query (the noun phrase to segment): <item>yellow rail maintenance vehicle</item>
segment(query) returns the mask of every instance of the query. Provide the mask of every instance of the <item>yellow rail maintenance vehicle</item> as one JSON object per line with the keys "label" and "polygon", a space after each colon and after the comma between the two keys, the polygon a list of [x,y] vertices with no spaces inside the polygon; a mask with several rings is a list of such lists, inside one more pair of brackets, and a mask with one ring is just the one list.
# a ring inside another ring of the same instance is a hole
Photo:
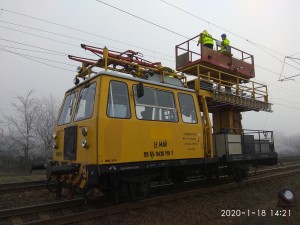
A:
{"label": "yellow rail maintenance vehicle", "polygon": [[[69,58],[83,63],[74,80],[75,86],[67,91],[58,118],[54,133],[55,140],[52,159],[47,166],[48,183],[57,182],[54,191],[49,184],[48,189],[56,192],[59,198],[63,190],[91,197],[103,192],[117,200],[120,195],[133,199],[146,196],[152,181],[182,182],[190,175],[203,175],[207,177],[233,176],[236,181],[246,178],[249,167],[264,164],[272,165],[277,163],[277,154],[274,150],[273,131],[247,130],[241,128],[241,113],[254,110],[271,112],[271,105],[268,101],[267,86],[249,80],[254,76],[253,56],[232,47],[229,52],[223,53],[203,46],[192,48],[199,35],[176,46],[176,66],[177,72],[158,63],[153,63],[142,59],[140,53],[129,50],[123,53],[81,44],[81,47],[99,56],[99,61],[70,55]],[[240,53],[242,58],[236,58]]]}

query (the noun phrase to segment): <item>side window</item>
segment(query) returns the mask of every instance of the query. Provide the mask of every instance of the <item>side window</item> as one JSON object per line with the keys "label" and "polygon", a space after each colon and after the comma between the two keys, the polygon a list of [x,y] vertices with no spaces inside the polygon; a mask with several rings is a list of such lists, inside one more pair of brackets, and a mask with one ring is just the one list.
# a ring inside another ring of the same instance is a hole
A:
{"label": "side window", "polygon": [[81,89],[79,98],[75,115],[74,121],[78,121],[90,118],[92,117],[94,109],[94,103],[96,88],[96,82],[93,83]]}
{"label": "side window", "polygon": [[74,108],[75,101],[77,93],[75,91],[67,96],[66,97],[64,102],[63,107],[60,114],[58,122],[58,125],[62,125],[65,124],[70,123],[72,115]]}
{"label": "side window", "polygon": [[129,101],[127,84],[122,82],[115,81],[111,81],[110,84],[109,89],[109,93],[107,109],[107,114],[109,117],[120,118],[129,118],[131,117]]}
{"label": "side window", "polygon": [[192,95],[179,93],[178,95],[180,107],[182,118],[183,122],[188,123],[197,123],[197,119],[195,107],[194,102]]}
{"label": "side window", "polygon": [[136,84],[134,87],[136,112],[137,118],[143,120],[150,120],[163,121],[176,122],[178,121],[178,117],[173,94],[172,92],[164,91],[146,87],[144,89],[144,96],[138,98],[137,93],[137,89]]}

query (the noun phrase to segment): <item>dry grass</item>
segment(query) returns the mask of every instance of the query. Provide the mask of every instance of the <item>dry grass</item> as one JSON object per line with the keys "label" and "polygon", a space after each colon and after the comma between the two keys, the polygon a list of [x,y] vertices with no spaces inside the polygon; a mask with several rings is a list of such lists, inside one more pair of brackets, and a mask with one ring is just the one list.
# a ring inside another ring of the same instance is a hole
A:
{"label": "dry grass", "polygon": [[0,172],[0,184],[3,183],[21,182],[32,181],[41,180],[46,179],[45,172],[46,174],[45,170],[42,170],[38,171],[33,171],[32,173],[18,172]]}

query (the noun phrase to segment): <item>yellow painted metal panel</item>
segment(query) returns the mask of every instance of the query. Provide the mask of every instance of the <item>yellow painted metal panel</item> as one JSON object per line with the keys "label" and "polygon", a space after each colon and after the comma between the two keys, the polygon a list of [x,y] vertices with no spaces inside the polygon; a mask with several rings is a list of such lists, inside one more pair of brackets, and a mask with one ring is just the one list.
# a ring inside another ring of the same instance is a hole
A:
{"label": "yellow painted metal panel", "polygon": [[[92,117],[81,121],[73,121],[73,117],[70,123],[59,126],[56,126],[55,130],[56,136],[57,148],[53,152],[53,160],[61,162],[77,163],[90,164],[97,164],[97,134],[98,128],[97,126],[99,102],[99,95],[98,95],[100,88],[100,77],[95,78],[97,79],[92,79],[89,83],[97,82],[96,87],[95,99],[94,106],[94,111]],[[71,126],[77,126],[76,160],[64,160],[64,129]],[[89,148],[82,147],[81,143],[84,138],[82,134],[82,130],[83,126],[87,128],[88,132],[86,139]],[[77,89],[79,94],[80,90],[83,86],[79,86]],[[77,100],[74,105],[77,106]],[[76,110],[74,107],[74,111]]]}
{"label": "yellow painted metal panel", "polygon": [[[131,119],[109,118],[106,114],[106,108],[108,96],[108,89],[110,77],[103,77],[100,97],[99,134],[99,164],[122,163],[158,160],[187,159],[190,158],[204,158],[203,141],[203,132],[200,115],[195,93],[187,93],[193,95],[194,100],[197,110],[198,124],[190,124],[181,122],[181,116],[179,111],[179,122],[146,121],[137,119],[135,112],[133,93],[132,89],[132,85],[138,83],[133,81],[117,78],[113,79],[127,83],[130,94],[131,115]],[[145,86],[171,91],[171,88],[161,87],[145,84]],[[177,92],[184,93],[184,91],[173,90],[176,103],[178,107]]]}

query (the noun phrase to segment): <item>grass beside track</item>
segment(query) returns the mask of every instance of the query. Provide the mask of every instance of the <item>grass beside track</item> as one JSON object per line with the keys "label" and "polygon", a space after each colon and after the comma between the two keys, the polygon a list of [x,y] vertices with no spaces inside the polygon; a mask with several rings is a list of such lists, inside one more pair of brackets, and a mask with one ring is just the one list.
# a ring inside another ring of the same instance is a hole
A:
{"label": "grass beside track", "polygon": [[33,171],[32,173],[16,172],[0,172],[0,184],[7,183],[23,182],[30,181],[34,181],[46,179],[46,172],[43,170],[39,171]]}

